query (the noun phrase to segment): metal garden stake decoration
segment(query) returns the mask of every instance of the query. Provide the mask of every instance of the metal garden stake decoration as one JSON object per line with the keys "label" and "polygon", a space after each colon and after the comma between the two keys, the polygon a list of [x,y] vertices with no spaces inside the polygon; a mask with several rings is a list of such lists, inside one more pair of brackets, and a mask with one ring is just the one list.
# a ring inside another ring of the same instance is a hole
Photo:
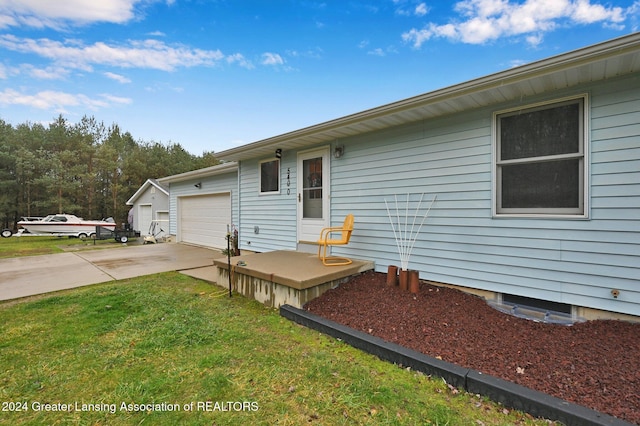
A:
{"label": "metal garden stake decoration", "polygon": [[[422,205],[425,194],[422,193],[414,212],[411,213],[412,219],[410,221],[410,214],[409,210],[411,194],[407,193],[406,200],[404,207],[399,203],[397,194],[395,197],[395,219],[385,198],[385,203],[399,254],[401,264],[401,268],[404,272],[408,270],[409,260],[411,255],[418,235],[429,213],[431,208],[438,195],[434,195],[426,211],[422,216],[420,222],[416,228]],[[401,210],[404,210],[404,222],[402,219]]]}

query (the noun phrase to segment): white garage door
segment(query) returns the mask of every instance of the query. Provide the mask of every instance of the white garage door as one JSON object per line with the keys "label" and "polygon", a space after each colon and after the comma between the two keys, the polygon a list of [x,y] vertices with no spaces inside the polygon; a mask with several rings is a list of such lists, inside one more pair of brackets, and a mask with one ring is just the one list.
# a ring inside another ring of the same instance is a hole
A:
{"label": "white garage door", "polygon": [[227,225],[231,224],[231,202],[229,193],[198,196],[187,196],[178,198],[178,240],[182,242],[217,248],[226,248],[226,239]]}
{"label": "white garage door", "polygon": [[150,234],[150,226],[152,222],[152,205],[140,205],[139,210],[138,229],[143,236]]}

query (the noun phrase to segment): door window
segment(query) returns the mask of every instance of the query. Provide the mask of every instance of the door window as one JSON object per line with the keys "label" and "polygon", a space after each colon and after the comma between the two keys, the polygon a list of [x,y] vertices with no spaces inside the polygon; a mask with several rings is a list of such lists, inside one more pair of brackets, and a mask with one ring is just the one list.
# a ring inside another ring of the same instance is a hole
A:
{"label": "door window", "polygon": [[323,185],[322,162],[322,157],[317,157],[315,158],[303,160],[303,174],[304,178],[303,185],[303,218],[322,218]]}

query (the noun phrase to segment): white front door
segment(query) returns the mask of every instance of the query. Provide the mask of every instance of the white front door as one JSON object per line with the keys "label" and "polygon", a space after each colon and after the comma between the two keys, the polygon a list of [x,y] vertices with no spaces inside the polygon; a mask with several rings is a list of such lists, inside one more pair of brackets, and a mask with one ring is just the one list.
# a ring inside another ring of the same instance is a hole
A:
{"label": "white front door", "polygon": [[321,229],[330,225],[329,210],[329,201],[330,197],[329,188],[330,181],[329,176],[329,147],[298,154],[297,171],[298,206],[297,211],[298,233],[298,243],[310,242],[314,243],[318,240]]}

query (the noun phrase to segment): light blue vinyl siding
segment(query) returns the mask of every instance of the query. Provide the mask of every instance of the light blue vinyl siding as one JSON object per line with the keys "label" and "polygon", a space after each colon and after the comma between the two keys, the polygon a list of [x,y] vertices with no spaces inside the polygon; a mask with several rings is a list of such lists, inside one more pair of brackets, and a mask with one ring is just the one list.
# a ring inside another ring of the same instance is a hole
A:
{"label": "light blue vinyl siding", "polygon": [[[333,163],[332,207],[334,218],[352,210],[357,220],[351,245],[341,251],[345,254],[375,260],[378,271],[385,271],[389,264],[400,264],[384,201],[392,201],[395,193],[403,200],[407,192],[437,194],[438,198],[416,242],[409,267],[420,271],[422,278],[470,287],[543,299],[630,314],[640,314],[640,91],[637,77],[590,88],[590,220],[515,218],[491,218],[492,177],[491,172],[491,110],[475,111],[444,119],[422,123],[389,132],[366,135],[345,142],[346,157]],[[614,288],[621,290],[619,299],[612,299],[610,292]],[[552,100],[565,94],[555,94]]]}
{"label": "light blue vinyl siding", "polygon": [[[296,209],[296,153],[292,152],[284,152],[280,164],[280,191],[276,194],[260,194],[259,181],[259,162],[268,158],[261,158],[254,161],[244,161],[240,163],[239,172],[241,191],[240,245],[241,249],[262,252],[276,250],[295,250],[297,246]],[[289,187],[287,187],[287,169],[290,169]],[[258,233],[254,231],[258,226]],[[290,188],[289,195],[286,189]]]}
{"label": "light blue vinyl siding", "polygon": [[[640,315],[640,78],[630,76],[589,87],[583,87],[497,105],[492,109],[470,110],[455,115],[343,139],[334,142],[345,147],[344,157],[331,160],[331,217],[333,226],[340,224],[347,212],[355,215],[355,224],[350,245],[333,249],[335,254],[376,261],[376,270],[385,272],[389,264],[400,265],[396,244],[385,206],[386,199],[392,209],[395,194],[403,201],[408,193],[426,193],[424,208],[434,194],[438,197],[415,243],[408,267],[420,271],[421,278],[445,283],[635,315]],[[589,118],[588,219],[492,217],[492,121],[494,111],[577,95],[588,93]],[[251,241],[253,250],[296,249],[296,192],[270,197],[257,195],[257,161],[242,162],[241,182],[242,239]],[[291,166],[291,186],[295,186],[295,153],[287,152],[282,164],[282,175]],[[621,291],[617,300],[610,295],[613,288]],[[260,225],[260,235],[252,234],[253,225]]]}
{"label": "light blue vinyl siding", "polygon": [[[177,235],[177,201],[179,197],[194,195],[202,195],[222,193],[230,193],[232,210],[231,217],[235,225],[238,223],[238,198],[237,194],[238,182],[237,172],[223,174],[200,178],[196,178],[180,182],[170,183],[169,211],[170,215],[170,234]],[[202,184],[202,189],[198,189],[194,185],[200,181]]]}

